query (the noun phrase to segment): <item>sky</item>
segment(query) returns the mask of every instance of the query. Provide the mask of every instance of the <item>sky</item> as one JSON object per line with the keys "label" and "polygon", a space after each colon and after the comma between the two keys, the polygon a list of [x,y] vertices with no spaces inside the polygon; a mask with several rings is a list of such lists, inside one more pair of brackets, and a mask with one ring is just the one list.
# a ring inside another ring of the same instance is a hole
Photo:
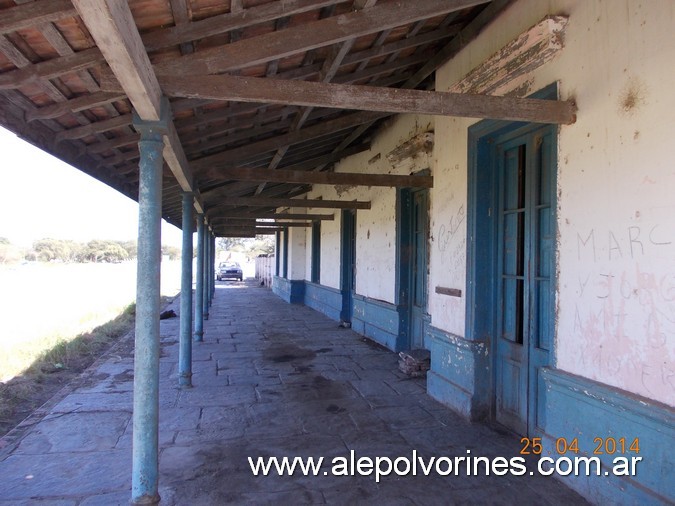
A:
{"label": "sky", "polygon": [[[138,204],[110,187],[20,139],[0,126],[0,237],[6,237],[13,245],[30,246],[35,241],[43,238],[66,239],[84,242],[94,239],[133,240],[137,238],[138,228]],[[162,244],[181,247],[181,230],[162,220]]]}

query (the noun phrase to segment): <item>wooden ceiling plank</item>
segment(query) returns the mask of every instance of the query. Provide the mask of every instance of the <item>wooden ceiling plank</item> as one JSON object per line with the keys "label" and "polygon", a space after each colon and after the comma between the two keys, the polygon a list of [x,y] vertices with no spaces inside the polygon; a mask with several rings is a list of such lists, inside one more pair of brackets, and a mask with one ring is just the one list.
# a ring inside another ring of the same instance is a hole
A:
{"label": "wooden ceiling plank", "polygon": [[80,139],[92,135],[114,129],[125,127],[131,125],[132,121],[132,114],[127,114],[116,117],[69,129],[58,133],[55,138],[56,142],[60,142],[66,140],[71,140]]}
{"label": "wooden ceiling plank", "polygon": [[[60,56],[72,56],[75,52],[63,35],[54,25],[51,21],[38,26],[38,29],[53,48],[57,51]],[[81,80],[88,92],[95,94],[99,92],[100,88],[98,84],[93,78],[88,70],[78,70],[77,75]],[[100,106],[105,109],[109,117],[116,117],[120,115],[117,109],[111,105],[108,101],[100,102]],[[14,0],[18,3],[32,3],[32,0]],[[99,139],[105,142],[105,137],[98,134]],[[69,100],[63,103],[69,103]]]}
{"label": "wooden ceiling plank", "polygon": [[4,89],[17,88],[26,83],[41,79],[52,79],[65,74],[87,69],[103,62],[104,58],[98,47],[93,47],[70,55],[57,57],[41,62],[27,65],[23,68],[7,72],[0,74],[0,89]]}
{"label": "wooden ceiling plank", "polygon": [[279,168],[286,170],[309,170],[321,164],[328,164],[337,162],[346,157],[366,151],[370,149],[370,143],[366,143],[364,144],[356,145],[341,151],[335,153],[331,153],[310,159],[305,161],[284,166]]}
{"label": "wooden ceiling plank", "polygon": [[57,118],[72,112],[79,112],[113,102],[125,99],[126,95],[118,93],[98,92],[90,94],[84,95],[71,99],[66,102],[58,103],[42,107],[30,112],[26,116],[27,121]]}
{"label": "wooden ceiling plank", "polygon": [[155,67],[156,74],[186,74],[190,75],[213,74],[241,69],[304,52],[313,49],[337,43],[353,38],[378,32],[391,28],[485,3],[485,0],[418,0],[414,2],[397,3],[389,2],[376,5],[370,8],[295,26],[284,30],[242,40],[223,46],[211,48],[175,59],[157,63]]}
{"label": "wooden ceiling plank", "polygon": [[336,119],[323,122],[300,130],[253,143],[237,148],[201,158],[190,163],[194,171],[205,170],[215,168],[220,164],[227,166],[237,162],[289,144],[295,144],[317,138],[379,119],[388,115],[383,113],[359,112],[340,117]]}
{"label": "wooden ceiling plank", "polygon": [[148,51],[153,51],[165,47],[193,41],[258,24],[276,20],[277,18],[299,14],[334,4],[336,0],[281,0],[241,10],[214,16],[187,24],[155,31],[143,35],[143,43]]}
{"label": "wooden ceiling plank", "polygon": [[2,10],[2,17],[0,23],[0,34],[5,34],[47,23],[78,15],[70,0],[41,0],[43,1],[17,6]]}
{"label": "wooden ceiling plank", "polygon": [[107,141],[92,144],[87,147],[87,151],[91,153],[103,153],[112,149],[137,144],[141,136],[135,133],[129,135],[117,137],[111,139]]}
{"label": "wooden ceiling plank", "polygon": [[542,123],[569,124],[574,123],[576,108],[572,102],[455,93],[420,90],[351,85],[221,75],[217,76],[184,77],[180,76],[162,78],[162,86],[167,94],[187,97],[208,98],[215,100],[227,100],[264,102],[291,105],[341,108],[389,113],[405,113],[465,117]]}
{"label": "wooden ceiling plank", "polygon": [[274,170],[247,169],[243,168],[233,168],[229,169],[219,169],[218,174],[222,179],[244,181],[291,183],[318,184],[368,186],[433,188],[433,176],[418,176],[383,174],[351,173],[322,172],[308,171],[298,171],[278,169]]}
{"label": "wooden ceiling plank", "polygon": [[[320,74],[320,82],[330,82],[334,77],[347,54],[351,51],[356,39],[350,39],[341,43],[339,47],[330,58],[326,59]],[[292,131],[296,131],[302,128],[312,112],[313,107],[307,107],[298,115],[291,128]],[[268,169],[272,170],[276,169],[281,162],[284,156],[290,147],[289,144],[278,149],[268,167]],[[366,0],[363,3],[359,0],[354,3],[354,8],[360,9],[374,5],[377,0]],[[267,181],[263,181],[256,190],[255,195],[260,194],[264,189]]]}
{"label": "wooden ceiling plank", "polygon": [[[364,50],[355,52],[346,56],[343,62],[344,66],[356,63],[361,63],[357,72],[366,68],[368,61],[373,58],[383,56],[414,47],[427,44],[455,35],[458,31],[458,27],[444,27],[444,28],[413,37],[409,39],[405,38],[397,41],[382,45],[389,31],[382,32],[372,47]],[[322,68],[322,64],[315,64],[290,70],[279,73],[278,76],[285,79],[306,79],[311,77],[320,72]]]}

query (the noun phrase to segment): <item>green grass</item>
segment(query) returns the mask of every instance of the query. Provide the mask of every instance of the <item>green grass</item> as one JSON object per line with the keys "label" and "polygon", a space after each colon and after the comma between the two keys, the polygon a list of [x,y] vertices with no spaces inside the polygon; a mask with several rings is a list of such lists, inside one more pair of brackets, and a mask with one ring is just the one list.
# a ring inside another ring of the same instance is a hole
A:
{"label": "green grass", "polygon": [[[20,374],[5,383],[0,382],[0,436],[5,434],[46,401],[63,386],[92,364],[96,359],[123,336],[133,329],[135,321],[135,302],[125,308],[117,317],[88,331],[69,339],[60,339],[54,344],[37,355],[31,364]],[[162,296],[161,306],[165,307],[173,298]]]}
{"label": "green grass", "polygon": [[98,355],[102,347],[125,334],[131,329],[134,323],[135,311],[135,302],[128,306],[115,318],[95,328],[89,332],[82,333],[72,339],[61,339],[52,347],[42,352],[24,373],[31,373],[36,374],[57,369],[67,369],[79,362],[84,358]]}

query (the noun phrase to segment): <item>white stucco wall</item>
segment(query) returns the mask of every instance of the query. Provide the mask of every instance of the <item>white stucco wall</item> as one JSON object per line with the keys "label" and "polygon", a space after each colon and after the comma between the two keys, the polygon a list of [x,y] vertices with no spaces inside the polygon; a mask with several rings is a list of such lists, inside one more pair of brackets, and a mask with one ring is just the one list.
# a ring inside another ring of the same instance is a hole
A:
{"label": "white stucco wall", "polygon": [[[558,267],[557,320],[555,358],[559,368],[675,406],[675,260],[675,149],[671,137],[675,99],[671,84],[675,81],[675,2],[668,0],[557,1],[523,0],[516,3],[455,58],[437,73],[437,90],[445,90],[511,40],[549,14],[569,15],[563,53],[530,76],[529,93],[559,80],[561,99],[574,98],[579,108],[576,124],[560,127],[558,161]],[[435,186],[432,192],[432,228],[430,310],[434,326],[463,336],[465,332],[465,300],[434,294],[433,287],[439,285],[466,290],[467,128],[475,121],[437,117],[434,159]]]}
{"label": "white stucco wall", "polygon": [[310,255],[306,247],[306,229],[302,227],[289,227],[289,252],[288,279],[297,280],[305,280],[305,269],[306,257]]}
{"label": "white stucco wall", "polygon": [[[374,299],[395,303],[396,255],[396,190],[392,188],[372,187],[356,187],[344,188],[318,184],[307,197],[330,199],[371,201],[371,210],[357,210],[356,265],[357,272],[356,293]],[[431,168],[431,156],[423,153],[395,164],[388,161],[386,155],[418,134],[433,130],[433,118],[408,115],[403,115],[389,121],[376,134],[370,150],[349,157],[339,162],[335,168],[335,172],[365,172],[379,174],[400,174],[404,175]],[[335,210],[335,220],[322,222],[321,284],[335,288],[340,288],[340,250],[341,210]],[[311,279],[310,263],[306,263],[305,279]]]}

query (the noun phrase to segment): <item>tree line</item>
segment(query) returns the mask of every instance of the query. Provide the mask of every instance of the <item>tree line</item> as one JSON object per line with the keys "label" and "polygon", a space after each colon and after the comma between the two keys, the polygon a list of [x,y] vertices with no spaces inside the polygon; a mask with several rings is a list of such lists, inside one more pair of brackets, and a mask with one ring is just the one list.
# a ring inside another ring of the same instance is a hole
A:
{"label": "tree line", "polygon": [[[83,243],[70,240],[46,238],[35,241],[31,247],[25,248],[14,245],[6,238],[0,237],[0,263],[17,263],[23,261],[56,262],[67,263],[117,263],[136,258],[137,254],[137,242],[132,240],[127,241],[105,240],[93,240]],[[180,259],[180,249],[172,246],[162,246],[162,254],[168,256],[170,260]]]}

